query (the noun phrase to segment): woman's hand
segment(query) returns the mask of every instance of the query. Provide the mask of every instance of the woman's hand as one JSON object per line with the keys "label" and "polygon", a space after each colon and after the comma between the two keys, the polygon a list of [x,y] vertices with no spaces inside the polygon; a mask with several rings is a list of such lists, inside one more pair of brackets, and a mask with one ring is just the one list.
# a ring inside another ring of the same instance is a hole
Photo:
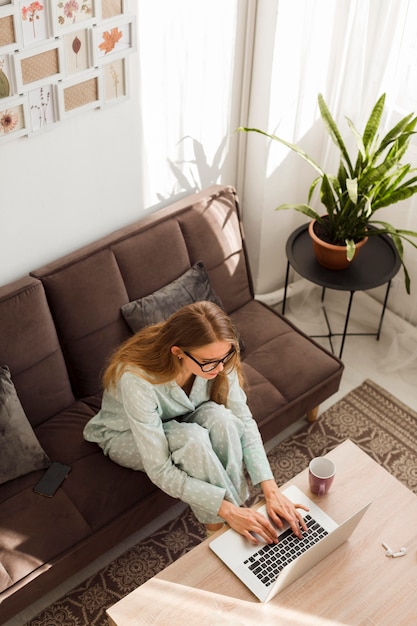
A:
{"label": "woman's hand", "polygon": [[[276,529],[271,523],[269,519],[255,509],[238,507],[224,499],[217,514],[228,523],[228,525],[252,543],[256,545],[260,541],[252,534],[255,533],[268,543],[278,543],[278,534]],[[301,538],[303,530],[307,532],[307,528],[301,514],[297,509],[303,509],[307,511],[307,507],[301,504],[294,504],[280,492],[274,480],[262,481],[261,485],[265,498],[267,511],[270,518],[279,529],[283,527],[283,520],[287,521],[295,534],[297,536]]]}
{"label": "woman's hand", "polygon": [[274,480],[269,480],[261,482],[261,487],[265,497],[267,510],[268,514],[279,529],[283,527],[282,519],[288,522],[294,533],[298,537],[302,537],[302,530],[306,531],[307,528],[301,514],[297,509],[302,509],[308,511],[308,507],[301,504],[295,504],[287,498],[280,492],[278,487]]}
{"label": "woman's hand", "polygon": [[278,539],[276,530],[267,518],[262,514],[253,509],[239,507],[225,500],[223,500],[218,513],[228,524],[232,528],[252,543],[256,545],[260,541],[251,533],[255,533],[268,543],[277,543]]}

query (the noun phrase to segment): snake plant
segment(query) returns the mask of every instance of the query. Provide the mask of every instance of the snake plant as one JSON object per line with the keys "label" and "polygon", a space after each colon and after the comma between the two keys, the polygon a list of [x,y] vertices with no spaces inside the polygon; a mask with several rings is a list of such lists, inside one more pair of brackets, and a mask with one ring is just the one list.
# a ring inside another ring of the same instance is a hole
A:
{"label": "snake plant", "polygon": [[[275,210],[294,209],[317,221],[321,226],[320,237],[326,241],[338,245],[346,245],[347,258],[351,261],[355,252],[355,243],[367,236],[385,234],[391,237],[400,257],[404,272],[406,291],[410,294],[410,277],[403,260],[403,240],[417,248],[417,243],[412,239],[417,237],[417,232],[396,228],[385,221],[374,219],[374,214],[380,209],[411,197],[417,192],[417,169],[403,161],[409,146],[410,138],[415,132],[417,117],[414,113],[407,114],[381,138],[379,130],[385,104],[385,94],[379,97],[361,134],[350,119],[346,118],[356,144],[354,157],[349,154],[341,133],[328,108],[323,96],[319,94],[318,101],[321,118],[331,138],[338,148],[340,153],[339,167],[336,175],[325,172],[321,166],[300,147],[276,136],[256,128],[239,127],[238,131],[257,132],[286,146],[310,164],[317,174],[310,187],[306,204],[281,204]],[[315,189],[319,189],[321,203],[326,211],[324,215],[319,214],[310,205]]]}

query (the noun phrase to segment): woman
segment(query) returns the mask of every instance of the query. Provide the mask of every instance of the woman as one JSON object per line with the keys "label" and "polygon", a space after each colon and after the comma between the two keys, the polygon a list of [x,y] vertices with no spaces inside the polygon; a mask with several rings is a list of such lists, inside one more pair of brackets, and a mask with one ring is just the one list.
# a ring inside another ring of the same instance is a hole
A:
{"label": "woman", "polygon": [[113,461],[123,466],[146,472],[152,482],[165,492],[189,505],[200,522],[205,524],[208,534],[220,528],[225,522],[253,543],[258,543],[255,533],[269,543],[277,542],[277,533],[270,521],[253,509],[241,507],[249,496],[243,469],[244,463],[253,483],[261,485],[270,518],[280,528],[283,524],[281,518],[287,520],[296,535],[300,536],[305,526],[298,508],[306,508],[292,503],[280,493],[272,474],[257,426],[247,405],[240,370],[239,345],[231,320],[218,306],[210,302],[199,302],[185,306],[164,322],[145,328],[131,337],[115,352],[104,375],[104,392],[101,410],[85,427],[84,436],[88,441],[97,442]]}

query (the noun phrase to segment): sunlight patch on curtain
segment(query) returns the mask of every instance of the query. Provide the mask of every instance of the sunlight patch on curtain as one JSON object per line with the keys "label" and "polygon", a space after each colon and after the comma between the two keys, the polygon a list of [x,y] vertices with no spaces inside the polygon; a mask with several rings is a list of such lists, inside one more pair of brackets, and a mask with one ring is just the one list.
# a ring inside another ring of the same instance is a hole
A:
{"label": "sunlight patch on curtain", "polygon": [[237,4],[237,0],[182,0],[178,2],[170,0],[154,0],[140,3],[138,43],[140,62],[140,102],[143,125],[143,151],[145,167],[145,205],[149,206],[178,193],[205,187],[219,180],[224,153],[230,133],[231,88],[233,81]]}

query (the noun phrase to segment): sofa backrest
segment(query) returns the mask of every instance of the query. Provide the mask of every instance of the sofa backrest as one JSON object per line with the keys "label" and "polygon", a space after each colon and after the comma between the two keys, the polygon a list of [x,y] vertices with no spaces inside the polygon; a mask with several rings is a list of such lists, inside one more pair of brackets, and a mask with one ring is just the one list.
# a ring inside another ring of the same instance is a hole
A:
{"label": "sofa backrest", "polygon": [[26,414],[34,427],[70,405],[74,401],[69,378],[55,328],[42,283],[35,278],[25,277],[0,288],[0,365],[8,365],[19,398]]}
{"label": "sofa backrest", "polygon": [[122,305],[147,295],[165,286],[180,276],[199,260],[203,261],[208,272],[211,285],[220,297],[227,312],[231,312],[252,299],[252,290],[241,233],[236,194],[233,188],[218,185],[182,200],[67,256],[32,272],[43,284],[65,357],[76,398],[96,394],[100,389],[101,376],[109,355],[130,333],[120,311]]}

